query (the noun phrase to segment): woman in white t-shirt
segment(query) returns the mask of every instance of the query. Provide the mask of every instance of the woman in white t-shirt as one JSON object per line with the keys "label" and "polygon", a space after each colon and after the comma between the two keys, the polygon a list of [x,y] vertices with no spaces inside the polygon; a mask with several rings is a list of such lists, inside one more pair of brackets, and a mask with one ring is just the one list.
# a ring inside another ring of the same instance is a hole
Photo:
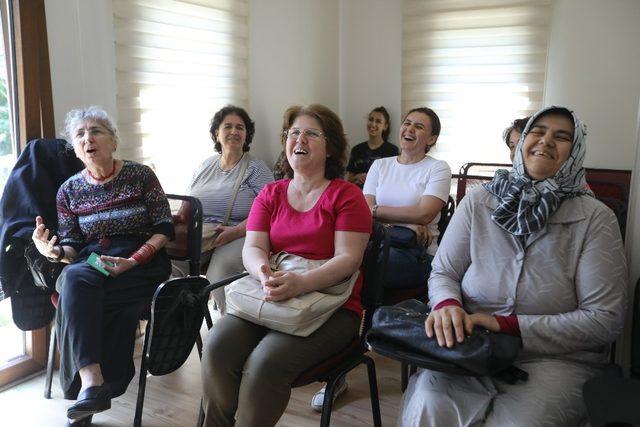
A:
{"label": "woman in white t-shirt", "polygon": [[[363,190],[366,199],[376,220],[412,229],[416,234],[415,247],[409,251],[390,251],[388,271],[395,273],[387,275],[385,286],[392,288],[407,288],[425,285],[428,278],[432,258],[436,251],[439,232],[437,226],[441,211],[449,196],[451,181],[451,170],[446,162],[434,159],[427,154],[432,146],[436,143],[441,127],[439,118],[433,110],[425,107],[411,109],[405,117],[399,130],[399,144],[402,152],[399,156],[379,159],[374,162],[367,176]],[[391,233],[402,238],[406,230],[400,229]],[[421,265],[419,269],[413,256],[417,257]]]}

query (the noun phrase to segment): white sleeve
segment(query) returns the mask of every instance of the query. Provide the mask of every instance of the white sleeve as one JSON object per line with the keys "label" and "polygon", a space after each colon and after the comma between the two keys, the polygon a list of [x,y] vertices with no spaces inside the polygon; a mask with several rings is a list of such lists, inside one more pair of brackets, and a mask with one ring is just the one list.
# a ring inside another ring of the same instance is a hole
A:
{"label": "white sleeve", "polygon": [[446,203],[450,194],[451,180],[452,176],[450,167],[445,161],[437,161],[435,165],[433,166],[423,195],[429,195],[437,197]]}
{"label": "white sleeve", "polygon": [[369,170],[367,174],[363,188],[363,193],[366,195],[371,195],[376,196],[377,191],[380,172],[381,161],[379,159],[374,161]]}

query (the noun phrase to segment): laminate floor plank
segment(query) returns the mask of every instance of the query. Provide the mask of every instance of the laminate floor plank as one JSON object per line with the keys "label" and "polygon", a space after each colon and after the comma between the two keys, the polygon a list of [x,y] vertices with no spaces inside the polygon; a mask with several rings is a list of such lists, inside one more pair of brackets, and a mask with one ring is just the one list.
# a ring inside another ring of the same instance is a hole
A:
{"label": "laminate floor plank", "polygon": [[[159,377],[148,377],[142,424],[146,426],[192,426],[196,425],[201,391],[200,364],[195,348],[185,365],[173,373]],[[0,425],[4,427],[21,426],[63,426],[66,421],[66,409],[72,402],[63,399],[56,371],[53,382],[52,399],[43,398],[44,373],[0,393]],[[330,424],[335,427],[348,426],[371,426],[372,422],[366,367],[360,366],[348,375],[349,390],[335,403]],[[398,363],[373,354],[376,367],[383,426],[395,426],[401,398],[400,385],[400,367]],[[317,383],[294,389],[287,410],[277,425],[285,427],[319,426],[320,414],[311,411],[310,400],[321,384]],[[138,387],[137,373],[126,393],[112,402],[112,409],[94,416],[93,426],[132,426]],[[142,339],[138,339],[135,357],[136,373],[139,368]]]}

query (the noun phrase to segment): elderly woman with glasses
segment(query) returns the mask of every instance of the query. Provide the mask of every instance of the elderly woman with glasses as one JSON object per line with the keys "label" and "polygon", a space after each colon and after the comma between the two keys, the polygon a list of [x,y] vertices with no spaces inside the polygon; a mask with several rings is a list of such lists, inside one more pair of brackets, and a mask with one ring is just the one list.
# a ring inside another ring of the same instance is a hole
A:
{"label": "elderly woman with glasses", "polygon": [[[335,113],[320,104],[304,107],[292,107],[285,112],[285,149],[287,161],[286,168],[294,176],[267,185],[255,200],[247,224],[247,234],[243,252],[244,264],[249,274],[262,283],[265,300],[277,302],[330,286],[355,273],[359,268],[372,226],[370,213],[363,195],[358,187],[342,179],[347,155],[347,144],[342,125]],[[287,407],[293,381],[303,372],[346,347],[358,334],[362,310],[359,296],[362,280],[360,275],[348,300],[319,328],[306,337],[296,336],[276,331],[229,314],[219,320],[209,334],[204,351],[202,367],[206,424],[212,426],[274,426]],[[298,274],[291,272],[271,272],[269,265],[269,255],[283,251],[310,259],[329,260],[320,267]]]}
{"label": "elderly woman with glasses", "polygon": [[76,155],[86,167],[62,184],[57,193],[57,207],[59,227],[57,236],[48,230],[41,217],[37,216],[33,239],[40,253],[54,262],[68,263],[58,279],[56,286],[60,296],[56,320],[56,331],[60,344],[60,379],[65,398],[78,400],[66,412],[72,424],[90,424],[92,414],[111,408],[111,398],[123,394],[134,375],[133,353],[136,328],[142,312],[149,304],[155,289],[170,275],[170,261],[163,247],[175,235],[168,201],[156,176],[149,167],[133,162],[113,158],[119,141],[116,127],[105,111],[95,106],[84,110],[73,110],[67,115],[66,130]]}
{"label": "elderly woman with glasses", "polygon": [[433,268],[429,282],[429,296],[433,309],[426,321],[426,336],[435,337],[441,346],[451,347],[463,341],[474,326],[521,337],[522,349],[515,365],[528,373],[528,381],[512,384],[490,377],[466,377],[426,370],[412,377],[405,395],[400,426],[481,425],[493,426],[516,425],[573,426],[582,424],[586,416],[581,389],[586,380],[599,374],[607,362],[609,347],[621,331],[624,319],[628,281],[625,253],[616,216],[585,187],[584,165],[586,129],[573,112],[561,107],[550,107],[538,112],[529,120],[517,145],[512,172],[498,170],[492,182],[476,189],[464,198],[453,217],[433,262]]}

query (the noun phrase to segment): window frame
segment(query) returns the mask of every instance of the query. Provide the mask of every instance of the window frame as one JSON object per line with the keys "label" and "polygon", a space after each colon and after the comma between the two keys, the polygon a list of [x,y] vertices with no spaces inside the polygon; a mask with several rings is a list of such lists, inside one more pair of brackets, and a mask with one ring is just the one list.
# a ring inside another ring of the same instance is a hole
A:
{"label": "window frame", "polygon": [[[10,35],[9,42],[10,48],[6,56],[13,56],[14,61],[12,69],[8,69],[9,76],[8,83],[12,88],[10,97],[12,105],[15,140],[18,144],[18,154],[24,149],[28,141],[38,138],[55,138],[55,131],[48,49],[44,0],[0,0],[0,5],[3,9],[2,19],[7,29],[5,35]],[[37,330],[26,332],[26,350],[25,354],[0,367],[0,387],[23,379],[46,368],[49,326]]]}

